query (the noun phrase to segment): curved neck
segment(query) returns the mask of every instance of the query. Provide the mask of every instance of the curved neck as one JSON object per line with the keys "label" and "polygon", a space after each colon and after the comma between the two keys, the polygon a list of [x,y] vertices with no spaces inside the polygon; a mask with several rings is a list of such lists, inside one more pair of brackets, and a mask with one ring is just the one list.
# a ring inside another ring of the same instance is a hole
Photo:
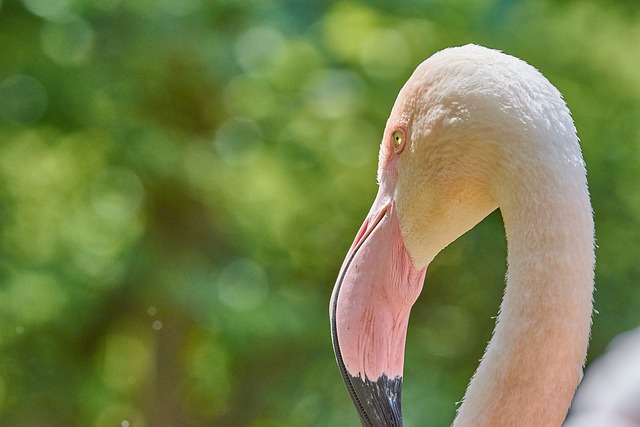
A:
{"label": "curved neck", "polygon": [[507,282],[494,333],[481,362],[469,385],[453,426],[519,426],[556,427],[562,424],[581,376],[587,348],[591,321],[594,259],[594,227],[583,165],[573,165],[569,173],[577,176],[564,176],[564,180],[552,180],[534,188],[518,187],[520,191],[507,194],[501,201],[501,209],[505,224],[508,246],[508,261]]}

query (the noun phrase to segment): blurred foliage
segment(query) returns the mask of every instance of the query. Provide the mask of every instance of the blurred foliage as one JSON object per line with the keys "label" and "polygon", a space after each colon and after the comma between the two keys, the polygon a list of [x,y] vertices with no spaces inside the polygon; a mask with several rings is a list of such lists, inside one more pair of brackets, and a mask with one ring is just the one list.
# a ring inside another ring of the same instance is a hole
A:
{"label": "blurred foliage", "polygon": [[[338,426],[359,424],[334,362],[329,333],[328,300],[340,263],[375,194],[375,175],[379,138],[397,92],[418,63],[444,47],[472,42],[501,49],[534,64],[562,91],[575,117],[588,167],[599,241],[596,304],[590,359],[599,355],[613,336],[640,323],[638,246],[640,241],[640,8],[635,1],[404,0],[396,2],[215,0],[3,0],[0,11],[0,426]],[[448,426],[491,332],[504,282],[505,246],[500,215],[496,213],[443,252],[430,267],[424,292],[413,311],[408,340],[404,398],[406,426]]]}

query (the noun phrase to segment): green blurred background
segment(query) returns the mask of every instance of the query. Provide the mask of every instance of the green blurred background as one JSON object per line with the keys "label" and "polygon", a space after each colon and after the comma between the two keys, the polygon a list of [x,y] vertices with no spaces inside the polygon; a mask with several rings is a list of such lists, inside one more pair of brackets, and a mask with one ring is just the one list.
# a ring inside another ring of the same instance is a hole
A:
{"label": "green blurred background", "polygon": [[[550,1],[448,0],[380,2],[229,0],[0,0],[0,426],[359,426],[334,360],[329,333],[328,300],[341,262],[376,193],[375,173],[379,140],[395,96],[417,64],[443,47],[473,42],[504,50],[536,66],[562,91],[575,119],[588,167],[598,238],[597,294],[590,360],[600,355],[614,335],[640,324],[640,261],[640,8],[635,1]],[[407,427],[448,425],[492,330],[504,283],[505,243],[500,216],[496,213],[440,254],[429,268],[425,289],[413,311],[409,330],[403,406]]]}

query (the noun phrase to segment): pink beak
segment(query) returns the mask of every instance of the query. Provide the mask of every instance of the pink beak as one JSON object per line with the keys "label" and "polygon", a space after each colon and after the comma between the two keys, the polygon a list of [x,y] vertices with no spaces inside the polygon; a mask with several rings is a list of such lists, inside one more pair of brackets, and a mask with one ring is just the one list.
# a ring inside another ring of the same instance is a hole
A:
{"label": "pink beak", "polygon": [[410,310],[422,289],[427,267],[416,269],[404,244],[393,194],[393,187],[383,181],[373,205],[348,252],[332,294],[330,306],[331,327],[334,352],[345,383],[364,426],[402,426],[402,419],[400,402],[406,333]]}

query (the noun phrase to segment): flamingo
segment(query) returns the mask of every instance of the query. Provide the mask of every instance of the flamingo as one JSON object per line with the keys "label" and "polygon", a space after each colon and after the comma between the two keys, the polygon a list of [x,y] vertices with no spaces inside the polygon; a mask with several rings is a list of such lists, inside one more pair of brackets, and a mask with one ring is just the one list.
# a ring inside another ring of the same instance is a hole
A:
{"label": "flamingo", "polygon": [[609,345],[606,353],[591,364],[586,376],[582,382],[572,403],[570,415],[563,427],[640,427],[640,328],[627,332],[615,338]]}
{"label": "flamingo", "polygon": [[330,299],[331,338],[339,369],[364,427],[402,426],[401,393],[405,341],[410,310],[421,291],[427,267],[436,254],[496,209],[501,211],[506,232],[508,264],[505,290],[493,334],[453,421],[453,427],[511,426],[554,427],[562,424],[582,375],[590,333],[594,274],[594,226],[584,164],[574,123],[559,91],[535,68],[515,57],[474,44],[442,50],[419,65],[400,92],[387,121],[379,154],[377,195],[344,260]]}

